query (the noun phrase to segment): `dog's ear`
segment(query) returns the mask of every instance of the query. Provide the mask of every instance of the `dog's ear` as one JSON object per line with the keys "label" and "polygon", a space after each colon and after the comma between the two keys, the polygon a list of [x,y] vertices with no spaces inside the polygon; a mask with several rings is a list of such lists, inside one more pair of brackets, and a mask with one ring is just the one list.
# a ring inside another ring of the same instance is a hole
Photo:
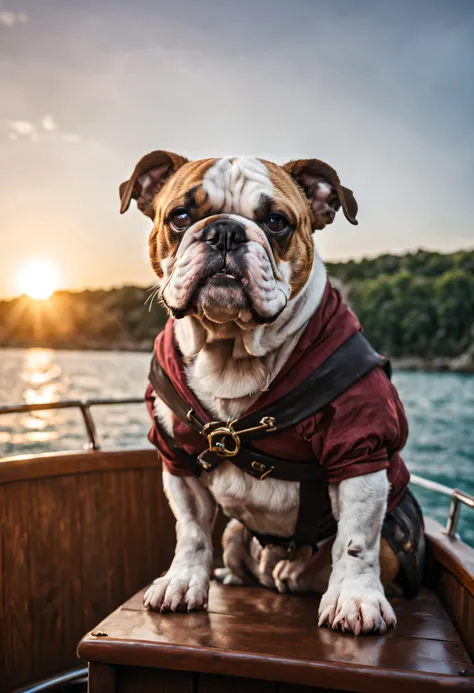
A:
{"label": "dog's ear", "polygon": [[316,159],[293,160],[283,166],[284,170],[292,177],[304,192],[310,203],[314,218],[314,229],[321,229],[333,221],[337,210],[342,206],[345,217],[351,224],[358,225],[356,218],[358,207],[357,203],[351,190],[341,185],[337,172],[326,163]]}
{"label": "dog's ear", "polygon": [[128,210],[132,198],[137,200],[137,206],[143,213],[153,219],[154,215],[153,204],[154,197],[168,179],[183,165],[188,161],[185,157],[170,152],[157,150],[149,153],[142,157],[137,164],[129,180],[122,183],[119,188],[119,193],[121,202],[120,213],[122,214]]}

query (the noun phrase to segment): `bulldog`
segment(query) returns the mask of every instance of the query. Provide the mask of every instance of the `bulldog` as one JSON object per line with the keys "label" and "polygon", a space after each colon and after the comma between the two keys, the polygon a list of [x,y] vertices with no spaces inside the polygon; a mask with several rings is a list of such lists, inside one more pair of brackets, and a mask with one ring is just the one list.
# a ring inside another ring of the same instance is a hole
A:
{"label": "bulldog", "polygon": [[[406,586],[419,579],[400,565],[405,550],[388,538],[387,523],[395,527],[419,567],[423,551],[422,522],[418,507],[400,509],[411,497],[407,488],[409,475],[399,453],[407,438],[407,422],[395,389],[381,369],[376,366],[319,411],[256,443],[250,449],[278,457],[290,469],[289,478],[274,478],[273,467],[253,460],[249,469],[238,466],[227,441],[240,445],[239,419],[283,398],[295,385],[304,388],[306,379],[362,328],[329,280],[315,244],[316,232],[332,222],[340,208],[350,224],[357,224],[358,206],[352,191],[342,185],[333,167],[316,159],[291,161],[283,166],[257,158],[226,158],[191,161],[171,152],[153,151],[139,160],[130,178],[120,186],[121,214],[135,201],[139,210],[154,222],[149,241],[150,261],[158,279],[159,296],[171,317],[156,341],[156,358],[166,386],[174,391],[171,400],[151,384],[146,396],[154,424],[150,436],[163,458],[163,486],[176,520],[177,543],[173,562],[165,575],[156,579],[144,595],[145,607],[163,612],[206,607],[213,562],[211,532],[218,505],[231,520],[224,534],[224,567],[214,574],[227,585],[255,582],[283,592],[322,591],[319,624],[353,633],[382,632],[397,623],[393,608],[385,596],[383,583],[393,582],[403,573]],[[318,488],[291,476],[291,470],[307,460],[326,474],[325,490],[335,527],[308,544],[292,541],[302,510],[303,490],[307,509],[321,500],[307,491]],[[204,432],[226,432],[211,450],[220,454],[219,465],[207,461],[206,438],[196,434],[196,419]],[[274,417],[263,417],[257,427],[274,431]],[[202,474],[183,462],[183,457],[200,462]]]}

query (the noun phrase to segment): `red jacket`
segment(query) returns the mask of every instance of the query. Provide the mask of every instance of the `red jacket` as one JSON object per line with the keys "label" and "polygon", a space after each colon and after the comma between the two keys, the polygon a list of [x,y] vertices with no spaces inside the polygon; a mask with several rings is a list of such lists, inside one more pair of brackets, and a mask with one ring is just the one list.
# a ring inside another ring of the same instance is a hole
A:
{"label": "red jacket", "polygon": [[[345,479],[385,469],[390,483],[389,512],[395,507],[407,488],[409,473],[399,453],[405,444],[408,432],[407,420],[396,390],[380,368],[375,368],[321,411],[305,419],[298,424],[281,432],[253,442],[254,447],[271,455],[289,460],[306,461],[311,458],[326,468],[329,482],[339,482]],[[361,329],[360,323],[339,294],[328,281],[321,304],[312,318],[287,362],[267,391],[262,393],[249,411],[257,410],[276,400],[299,384],[318,367],[352,335]],[[205,412],[186,382],[185,368],[174,337],[174,321],[170,318],[155,342],[157,358],[179,394],[196,412],[202,421],[210,421],[211,417]],[[204,439],[174,416],[174,439],[187,453],[197,455],[207,447]],[[184,476],[193,474],[176,458],[153,425],[148,438],[160,451],[164,465],[171,474]],[[150,413],[153,419],[153,389],[149,384],[145,397]]]}

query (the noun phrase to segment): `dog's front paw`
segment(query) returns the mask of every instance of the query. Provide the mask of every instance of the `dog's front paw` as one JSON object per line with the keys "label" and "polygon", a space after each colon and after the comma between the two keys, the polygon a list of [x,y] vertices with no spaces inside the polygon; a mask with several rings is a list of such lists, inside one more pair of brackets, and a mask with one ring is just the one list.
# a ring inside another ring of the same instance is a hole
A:
{"label": "dog's front paw", "polygon": [[164,612],[185,609],[189,611],[207,607],[209,587],[209,575],[207,570],[197,567],[176,571],[171,570],[164,576],[156,579],[144,594],[144,606],[149,609]]}
{"label": "dog's front paw", "polygon": [[272,575],[276,588],[280,593],[291,592],[295,593],[308,591],[309,587],[308,580],[304,579],[312,553],[311,547],[301,547],[293,560],[289,560],[285,559],[278,562],[273,570]]}
{"label": "dog's front paw", "polygon": [[391,626],[396,627],[396,616],[390,604],[384,595],[383,591],[371,586],[358,587],[357,584],[347,584],[343,583],[329,588],[322,598],[319,609],[319,626],[326,624],[335,630],[339,628],[344,632],[352,632],[356,636],[362,633],[374,632],[383,633]]}
{"label": "dog's front paw", "polygon": [[221,568],[216,568],[214,572],[214,577],[216,581],[221,583],[225,585],[240,586],[246,584],[252,584],[250,582],[246,583],[244,579],[236,575],[227,567]]}

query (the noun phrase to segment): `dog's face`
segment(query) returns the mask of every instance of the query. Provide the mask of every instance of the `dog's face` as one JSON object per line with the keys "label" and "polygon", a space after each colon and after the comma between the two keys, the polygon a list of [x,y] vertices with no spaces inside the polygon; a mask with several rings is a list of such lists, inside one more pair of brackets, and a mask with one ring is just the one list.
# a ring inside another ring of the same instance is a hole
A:
{"label": "dog's face", "polygon": [[257,324],[274,322],[290,299],[295,297],[305,285],[311,272],[314,250],[312,233],[333,221],[336,212],[341,206],[347,219],[356,225],[357,204],[351,191],[342,186],[334,169],[319,160],[292,161],[282,167],[264,160],[249,158],[208,159],[192,162],[169,152],[157,151],[146,155],[138,163],[130,179],[120,186],[121,212],[126,212],[132,198],[136,199],[138,208],[153,220],[154,226],[149,241],[151,263],[159,279],[162,299],[175,319],[191,314],[205,323],[235,323],[245,330]]}

